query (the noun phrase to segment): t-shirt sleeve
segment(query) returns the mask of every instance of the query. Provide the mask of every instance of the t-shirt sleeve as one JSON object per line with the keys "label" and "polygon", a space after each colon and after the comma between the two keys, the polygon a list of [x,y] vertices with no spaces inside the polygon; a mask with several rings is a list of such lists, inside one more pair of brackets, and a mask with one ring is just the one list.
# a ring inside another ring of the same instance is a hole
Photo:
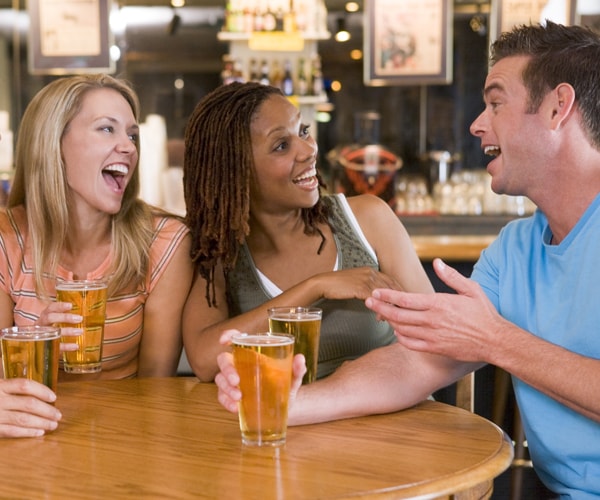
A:
{"label": "t-shirt sleeve", "polygon": [[150,251],[150,270],[147,283],[148,292],[151,292],[162,275],[187,234],[189,233],[189,229],[178,219],[171,217],[159,217],[156,222],[154,236]]}
{"label": "t-shirt sleeve", "polygon": [[474,266],[471,278],[479,284],[496,309],[498,310],[499,306],[499,282],[498,261],[502,245],[501,240],[501,234],[499,237],[483,250],[480,257]]}
{"label": "t-shirt sleeve", "polygon": [[10,226],[7,215],[3,210],[0,213],[0,289],[6,293],[10,293],[10,265],[9,251],[12,246],[10,243],[10,239],[13,232]]}

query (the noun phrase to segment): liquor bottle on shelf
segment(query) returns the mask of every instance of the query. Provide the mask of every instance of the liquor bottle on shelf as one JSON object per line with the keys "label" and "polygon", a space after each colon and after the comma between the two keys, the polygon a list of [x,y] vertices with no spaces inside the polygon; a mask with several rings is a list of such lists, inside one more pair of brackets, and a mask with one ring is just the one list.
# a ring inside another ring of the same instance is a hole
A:
{"label": "liquor bottle on shelf", "polygon": [[270,75],[271,85],[280,89],[283,90],[283,74],[278,60],[274,59],[271,64],[271,73]]}
{"label": "liquor bottle on shelf", "polygon": [[308,94],[308,81],[306,77],[305,62],[304,58],[300,57],[298,60],[297,83],[296,88],[297,86],[297,94],[300,96],[304,96]]}
{"label": "liquor bottle on shelf", "polygon": [[243,73],[243,66],[241,60],[236,58],[233,63],[233,81],[238,82],[244,83],[246,80]]}
{"label": "liquor bottle on shelf", "polygon": [[286,59],[284,63],[284,74],[282,82],[282,88],[284,95],[288,96],[292,96],[294,93],[294,85],[291,68],[291,64],[289,59]]}
{"label": "liquor bottle on shelf", "polygon": [[260,32],[264,31],[264,12],[262,2],[258,2],[255,6],[253,14],[254,15],[253,24],[253,31]]}
{"label": "liquor bottle on shelf", "polygon": [[283,31],[287,33],[293,33],[297,31],[296,18],[296,14],[294,10],[293,6],[290,1],[290,8],[284,13],[283,24]]}
{"label": "liquor bottle on shelf", "polygon": [[232,6],[230,1],[229,0],[226,4],[225,11],[225,16],[223,28],[224,31],[231,32],[233,29],[234,24],[233,19],[233,13]]}
{"label": "liquor bottle on shelf", "polygon": [[271,7],[270,2],[264,15],[263,27],[264,31],[275,31],[276,27],[276,17],[274,12]]}
{"label": "liquor bottle on shelf", "polygon": [[261,77],[260,73],[259,72],[258,62],[256,59],[252,58],[249,63],[249,80],[253,82],[259,82]]}
{"label": "liquor bottle on shelf", "polygon": [[254,31],[254,16],[253,12],[248,3],[244,6],[243,13],[243,32],[250,33]]}
{"label": "liquor bottle on shelf", "polygon": [[223,67],[220,75],[222,84],[226,85],[234,81],[234,62],[232,58],[228,55],[223,55]]}
{"label": "liquor bottle on shelf", "polygon": [[244,14],[242,6],[240,4],[240,0],[231,0],[230,5],[232,10],[230,22],[228,22],[229,30],[230,31],[238,33],[242,33],[244,30]]}
{"label": "liquor bottle on shelf", "polygon": [[283,10],[281,6],[279,6],[275,12],[275,22],[276,20],[275,30],[280,32],[284,31],[284,19],[285,15]]}
{"label": "liquor bottle on shelf", "polygon": [[321,66],[321,60],[319,55],[315,54],[312,59],[312,94],[316,96],[324,96],[324,88],[322,71]]}
{"label": "liquor bottle on shelf", "polygon": [[259,82],[262,84],[266,85],[270,85],[269,70],[269,66],[266,60],[264,58],[261,63],[261,73]]}
{"label": "liquor bottle on shelf", "polygon": [[316,33],[323,33],[327,31],[327,11],[324,0],[314,0],[315,7],[314,8],[314,24],[313,28]]}
{"label": "liquor bottle on shelf", "polygon": [[307,31],[307,9],[306,0],[295,0],[293,6],[292,10],[295,16],[295,27],[297,31],[303,32]]}

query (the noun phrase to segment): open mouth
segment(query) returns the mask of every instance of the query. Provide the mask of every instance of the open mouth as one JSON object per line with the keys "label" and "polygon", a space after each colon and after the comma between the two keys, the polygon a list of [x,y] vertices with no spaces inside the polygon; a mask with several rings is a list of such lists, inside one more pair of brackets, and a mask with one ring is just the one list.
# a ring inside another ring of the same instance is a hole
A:
{"label": "open mouth", "polygon": [[501,154],[501,150],[499,146],[486,146],[484,149],[484,154],[491,156],[497,157]]}
{"label": "open mouth", "polygon": [[129,167],[123,164],[111,164],[103,169],[102,172],[103,177],[105,180],[113,189],[121,191],[124,189],[125,182],[125,178],[129,171]]}
{"label": "open mouth", "polygon": [[316,174],[316,169],[312,168],[314,169],[312,169],[293,179],[292,182],[295,184],[309,184],[313,183],[317,181]]}

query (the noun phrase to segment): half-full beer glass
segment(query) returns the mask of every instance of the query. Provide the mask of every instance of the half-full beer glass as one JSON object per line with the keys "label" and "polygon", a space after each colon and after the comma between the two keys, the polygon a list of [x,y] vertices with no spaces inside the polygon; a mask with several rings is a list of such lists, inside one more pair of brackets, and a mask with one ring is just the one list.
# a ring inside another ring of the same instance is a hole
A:
{"label": "half-full beer glass", "polygon": [[70,373],[93,373],[101,371],[102,348],[104,333],[107,293],[107,285],[105,281],[99,280],[74,280],[70,281],[59,281],[56,285],[57,302],[69,302],[73,305],[71,313],[80,315],[84,318],[80,324],[61,324],[62,327],[82,328],[83,332],[80,336],[63,336],[63,341],[69,343],[77,343],[79,347],[76,351],[63,351],[64,371]]}
{"label": "half-full beer glass", "polygon": [[240,333],[233,336],[232,345],[234,364],[240,378],[239,386],[242,396],[239,406],[239,419],[242,441],[245,445],[264,446],[275,446],[283,444],[286,438],[289,394],[291,385],[294,338],[290,335],[265,333],[255,334]]}
{"label": "half-full beer glass", "polygon": [[56,393],[57,387],[60,343],[60,331],[59,327],[27,326],[16,326],[0,330],[0,337],[4,378],[24,378],[36,381],[45,385]]}
{"label": "half-full beer glass", "polygon": [[268,309],[269,329],[272,333],[285,333],[293,335],[295,339],[295,354],[302,353],[305,357],[306,361],[307,371],[303,378],[303,383],[307,384],[316,380],[317,374],[317,370],[322,310],[318,308],[308,307],[295,307],[277,307]]}

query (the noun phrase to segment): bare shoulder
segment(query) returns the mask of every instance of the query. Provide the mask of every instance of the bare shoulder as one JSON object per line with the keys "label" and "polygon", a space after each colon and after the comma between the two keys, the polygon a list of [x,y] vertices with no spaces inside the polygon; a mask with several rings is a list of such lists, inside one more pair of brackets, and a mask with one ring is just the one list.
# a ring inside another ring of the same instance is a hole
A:
{"label": "bare shoulder", "polygon": [[357,218],[363,216],[370,217],[374,215],[381,216],[396,216],[388,203],[382,199],[374,195],[368,194],[364,194],[362,195],[353,196],[347,198],[348,204]]}
{"label": "bare shoulder", "polygon": [[392,225],[399,228],[404,227],[390,205],[385,200],[373,195],[366,194],[347,198],[348,203],[357,220],[361,227],[365,230],[369,227],[377,229],[384,227],[388,228]]}

